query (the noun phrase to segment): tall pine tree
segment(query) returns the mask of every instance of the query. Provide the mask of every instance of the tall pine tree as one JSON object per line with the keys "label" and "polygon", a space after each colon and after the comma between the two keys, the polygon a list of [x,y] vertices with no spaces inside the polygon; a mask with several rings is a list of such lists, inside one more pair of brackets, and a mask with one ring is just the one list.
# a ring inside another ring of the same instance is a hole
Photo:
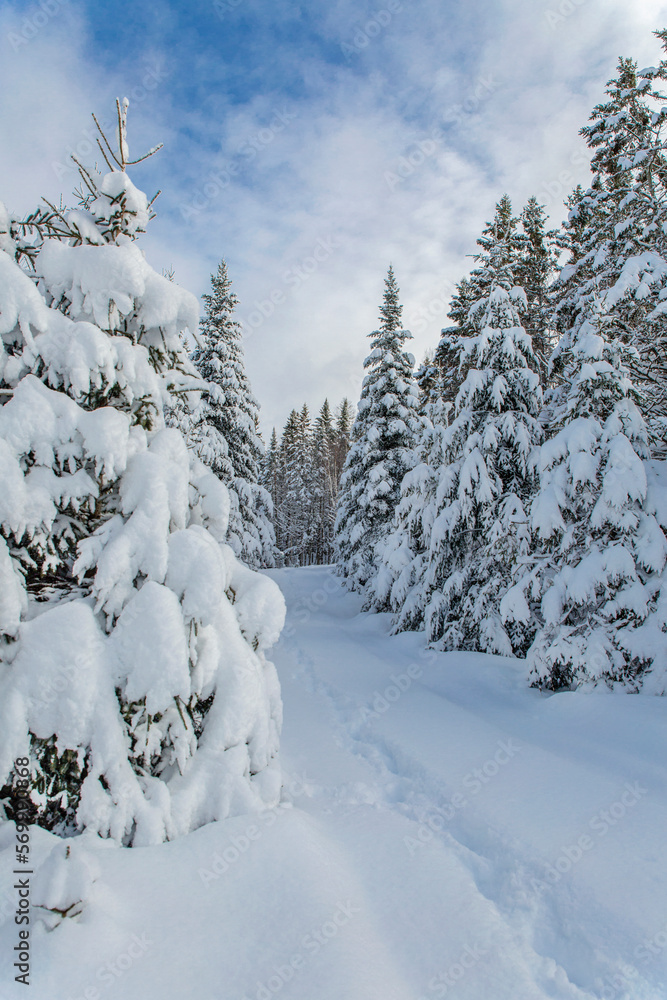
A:
{"label": "tall pine tree", "polygon": [[462,334],[450,338],[449,350],[457,353],[460,386],[453,404],[443,397],[431,404],[416,467],[405,479],[396,524],[383,551],[383,567],[376,585],[378,605],[385,601],[396,613],[395,628],[426,628],[429,640],[445,648],[475,649],[511,655],[520,637],[500,619],[498,597],[511,583],[511,566],[528,548],[526,505],[535,486],[535,457],[541,434],[538,418],[542,396],[530,337],[521,325],[519,312],[526,312],[526,293],[514,285],[510,264],[515,257],[515,230],[507,198],[497,206],[496,224],[485,229],[473,281],[482,295],[460,316]]}
{"label": "tall pine tree", "polygon": [[353,421],[352,408],[348,399],[344,398],[336,410],[335,421],[334,466],[334,470],[336,485],[336,498],[340,487],[340,481],[350,444],[350,437]]}
{"label": "tall pine tree", "polygon": [[543,386],[546,385],[548,360],[554,345],[555,333],[552,329],[553,306],[550,291],[556,274],[558,255],[558,232],[546,228],[546,210],[535,197],[531,197],[522,211],[520,219],[522,228],[519,259],[513,266],[513,276],[517,285],[523,288],[526,295],[526,309],[521,321],[531,339],[534,353],[538,362]]}
{"label": "tall pine tree", "polygon": [[[0,464],[0,794],[11,812],[13,761],[29,758],[32,820],[68,836],[84,828],[128,845],[159,843],[233,812],[273,805],[279,796],[280,780],[276,757],[281,710],[277,676],[262,651],[278,637],[285,606],[273,582],[241,565],[224,544],[230,503],[227,489],[187,447],[181,432],[164,419],[177,398],[187,408],[198,387],[184,345],[184,329],[197,330],[198,306],[196,298],[151,269],[137,241],[151,218],[151,202],[129,179],[125,102],[117,102],[119,148],[115,151],[101,132],[107,174],[81,167],[82,187],[76,209],[41,209],[22,221],[10,221],[0,254]],[[15,262],[20,255],[35,268],[30,274]],[[256,601],[263,607],[262,621],[249,613]]]}
{"label": "tall pine tree", "polygon": [[350,418],[350,403],[345,398],[336,411],[335,422],[326,399],[312,427],[306,404],[299,412],[293,409],[286,423],[280,444],[274,429],[263,467],[262,481],[272,496],[277,543],[288,566],[329,563],[333,555],[333,526],[340,476],[349,444]]}
{"label": "tall pine tree", "polygon": [[217,273],[211,277],[212,293],[203,296],[205,311],[200,331],[203,344],[194,351],[192,358],[202,378],[207,384],[198,416],[198,435],[203,442],[199,452],[233,493],[228,540],[236,555],[253,568],[275,565],[275,536],[271,521],[272,503],[270,495],[259,482],[263,447],[258,430],[259,405],[252,394],[244,363],[241,325],[232,317],[238,301],[232,290],[225,260],[219,263]]}
{"label": "tall pine tree", "polygon": [[316,420],[313,435],[313,462],[315,478],[316,516],[317,527],[315,549],[315,559],[318,564],[329,563],[333,557],[333,533],[338,486],[336,466],[336,450],[337,438],[328,401],[326,398]]}
{"label": "tall pine tree", "polygon": [[[577,323],[577,314],[584,312],[592,316],[601,304],[610,341],[619,338],[638,349],[638,355],[629,362],[631,375],[644,400],[644,409],[658,449],[664,450],[665,420],[667,416],[667,337],[664,332],[667,286],[667,160],[665,142],[667,119],[667,98],[655,86],[655,81],[667,81],[667,60],[639,74],[632,59],[620,59],[616,76],[607,83],[606,100],[593,109],[588,126],[581,130],[593,154],[591,165],[593,176],[589,190],[576,192],[571,202],[565,243],[571,257],[561,272],[556,289],[556,313],[559,332],[566,333]],[[663,44],[667,46],[667,32],[657,32]]]}
{"label": "tall pine tree", "polygon": [[667,612],[658,579],[667,558],[667,540],[647,504],[647,479],[643,460],[648,454],[647,429],[637,403],[639,398],[628,374],[637,353],[612,336],[614,326],[601,307],[591,315],[580,315],[579,322],[559,347],[567,374],[557,392],[549,438],[542,447],[540,458],[540,488],[530,508],[535,547],[515,587],[503,599],[504,620],[520,623],[528,637],[538,630],[528,654],[533,683],[550,689],[571,688],[587,681],[623,682],[636,687],[664,643]]}
{"label": "tall pine tree", "polygon": [[411,334],[402,328],[399,292],[391,266],[385,281],[384,299],[380,312],[380,328],[370,335],[372,351],[363,364],[368,373],[364,380],[356,419],[351,432],[351,443],[341,481],[335,528],[338,567],[349,588],[362,592],[377,570],[375,547],[384,537],[391,525],[399,498],[402,479],[414,463],[414,450],[420,428],[418,390],[413,376],[414,358],[402,349]]}
{"label": "tall pine tree", "polygon": [[475,334],[470,319],[471,307],[488,296],[490,289],[490,273],[483,263],[492,247],[498,264],[508,268],[515,285],[523,288],[526,296],[526,306],[521,315],[522,324],[531,339],[542,382],[546,384],[547,360],[553,346],[551,286],[556,272],[558,233],[546,229],[546,213],[535,197],[531,197],[519,216],[515,218],[509,196],[505,194],[495,206],[494,219],[486,225],[477,243],[480,249],[475,257],[477,265],[470,274],[459,282],[450,303],[448,314],[454,325],[443,330],[431,364],[423,366],[419,377],[424,402],[432,402],[438,398],[453,402],[462,383],[457,345],[459,334]]}

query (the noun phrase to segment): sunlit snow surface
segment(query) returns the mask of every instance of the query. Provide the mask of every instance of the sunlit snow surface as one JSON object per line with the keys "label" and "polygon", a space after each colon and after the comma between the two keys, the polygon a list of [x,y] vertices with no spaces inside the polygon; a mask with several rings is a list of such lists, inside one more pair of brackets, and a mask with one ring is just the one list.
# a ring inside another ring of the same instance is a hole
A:
{"label": "sunlit snow surface", "polygon": [[661,1000],[667,996],[667,699],[598,691],[546,696],[526,687],[524,664],[496,656],[427,652],[422,635],[389,636],[389,617],[359,613],[360,599],[344,593],[329,569],[272,570],[288,601],[288,625],[272,656],[280,671],[285,708],[282,753],[286,784],[283,806],[264,814],[214,823],[167,845],[129,850],[81,837],[68,863],[57,838],[36,829],[31,843],[36,868],[56,846],[34,889],[32,901],[87,896],[84,912],[48,931],[33,913],[31,990],[13,983],[14,943],[13,824],[1,826],[0,997],[56,1000],[265,1000],[276,995],[291,1000],[539,1000],[543,998]]}

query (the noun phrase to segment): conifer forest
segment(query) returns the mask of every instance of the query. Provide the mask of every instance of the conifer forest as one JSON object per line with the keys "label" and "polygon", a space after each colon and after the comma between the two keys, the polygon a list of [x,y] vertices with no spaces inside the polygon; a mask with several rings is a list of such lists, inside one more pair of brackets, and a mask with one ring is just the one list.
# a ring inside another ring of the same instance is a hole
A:
{"label": "conifer forest", "polygon": [[[667,34],[653,0],[638,10],[602,0],[501,4],[392,0],[381,7],[220,0],[198,7],[121,2],[116,10],[44,0],[29,8],[10,0],[0,10],[4,55],[0,101],[0,860],[0,1000],[342,1000],[666,1000],[667,976]],[[104,107],[75,107],[115,87],[134,61],[133,87]]]}

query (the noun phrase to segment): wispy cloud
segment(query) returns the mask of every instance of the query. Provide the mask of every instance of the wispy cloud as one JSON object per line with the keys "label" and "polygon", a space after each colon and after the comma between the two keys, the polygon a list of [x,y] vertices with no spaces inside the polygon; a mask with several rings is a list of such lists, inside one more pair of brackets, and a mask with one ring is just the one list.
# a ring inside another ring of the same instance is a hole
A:
{"label": "wispy cloud", "polygon": [[[620,0],[505,0],[491,5],[481,0],[464,5],[438,0],[393,0],[389,3],[349,0],[311,5],[245,0],[225,6],[123,1],[114,15],[68,3],[18,52],[7,39],[31,8],[10,4],[0,8],[3,142],[0,146],[1,196],[19,211],[32,205],[41,192],[57,197],[68,178],[57,178],[52,165],[85,138],[90,110],[109,111],[117,93],[142,96],[131,104],[132,135],[137,148],[165,140],[165,151],[137,171],[137,183],[165,190],[145,249],[156,268],[174,265],[177,279],[201,294],[220,256],[226,256],[248,330],[247,359],[250,376],[263,407],[264,426],[282,425],[291,407],[358,393],[368,334],[376,325],[384,271],[391,260],[396,270],[417,357],[436,342],[452,285],[469,268],[477,234],[505,190],[518,208],[534,192],[560,222],[567,183],[587,180],[586,159],[578,133],[622,54],[655,63],[660,51],[650,32],[665,21],[665,6],[649,0],[634,10]],[[144,81],[152,71],[159,79],[151,90]]]}

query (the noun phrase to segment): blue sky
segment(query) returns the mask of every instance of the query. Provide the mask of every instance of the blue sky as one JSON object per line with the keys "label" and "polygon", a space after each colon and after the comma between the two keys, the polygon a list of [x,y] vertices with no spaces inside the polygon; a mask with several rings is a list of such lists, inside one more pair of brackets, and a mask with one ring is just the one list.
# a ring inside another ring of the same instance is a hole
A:
{"label": "blue sky", "polygon": [[263,429],[282,426],[291,407],[358,396],[368,335],[375,328],[386,266],[394,264],[417,358],[436,343],[453,285],[469,269],[477,235],[502,194],[508,191],[517,210],[535,193],[558,224],[569,188],[588,177],[586,149],[577,135],[622,54],[653,64],[661,55],[651,31],[667,24],[667,7],[653,0],[631,6],[624,0],[375,0],[296,3],[289,0],[197,0],[193,2],[41,0],[41,4],[0,2],[0,198],[16,213],[33,206],[40,196],[69,195],[75,176],[67,161],[69,149],[88,150],[90,111],[108,120],[117,95],[130,97],[130,145],[137,154],[162,140],[166,148],[131,174],[151,195],[159,186],[158,215],[143,243],[155,269],[174,267],[177,281],[201,295],[220,257],[227,257],[246,331],[247,367],[263,410]]}

